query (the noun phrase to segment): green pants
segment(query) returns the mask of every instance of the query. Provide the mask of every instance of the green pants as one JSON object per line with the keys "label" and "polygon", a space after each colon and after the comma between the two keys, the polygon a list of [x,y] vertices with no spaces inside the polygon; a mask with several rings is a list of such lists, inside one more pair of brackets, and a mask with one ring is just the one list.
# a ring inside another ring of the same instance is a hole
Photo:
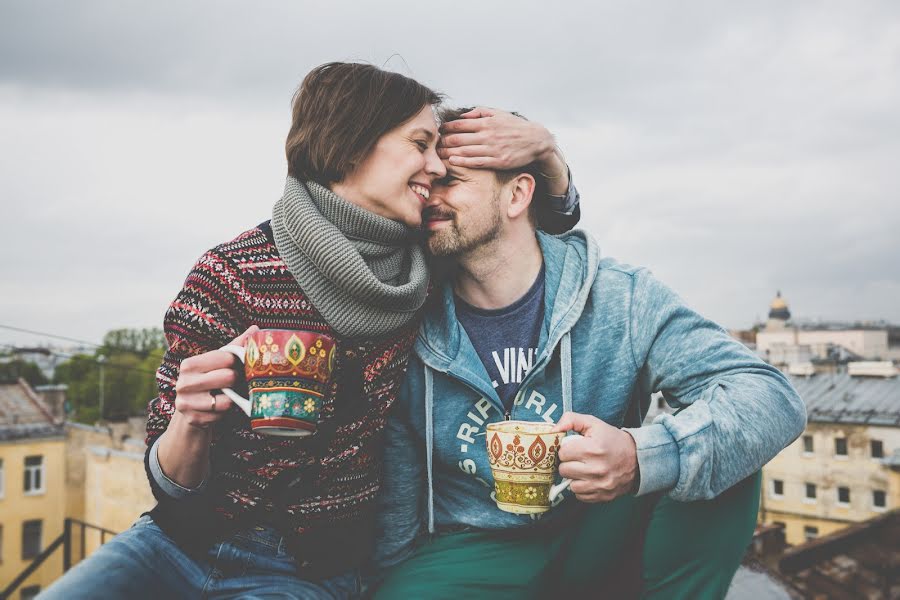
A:
{"label": "green pants", "polygon": [[724,598],[753,534],[758,509],[761,475],[756,473],[712,500],[684,503],[658,496],[622,497],[610,503],[584,505],[583,513],[566,525],[505,532],[472,531],[440,535],[418,549],[408,561],[393,569],[375,595],[375,599],[512,599],[552,597],[565,593],[587,598],[630,598],[691,599]]}

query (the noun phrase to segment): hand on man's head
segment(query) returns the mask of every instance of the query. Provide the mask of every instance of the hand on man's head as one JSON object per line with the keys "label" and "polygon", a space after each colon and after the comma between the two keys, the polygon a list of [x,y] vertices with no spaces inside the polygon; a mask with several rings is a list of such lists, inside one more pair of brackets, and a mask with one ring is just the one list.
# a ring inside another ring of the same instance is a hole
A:
{"label": "hand on man's head", "polygon": [[555,150],[555,142],[551,133],[539,123],[531,122],[512,113],[487,107],[476,107],[457,120],[444,123],[441,127],[441,141],[438,151],[440,157],[449,161],[451,165],[469,168],[484,168],[498,170],[507,170],[525,166],[534,162],[546,160]]}
{"label": "hand on man's head", "polygon": [[590,415],[566,412],[553,431],[574,431],[582,435],[570,438],[558,451],[559,464],[560,476],[573,480],[570,487],[578,500],[589,503],[608,502],[633,491],[639,476],[635,441],[630,434]]}

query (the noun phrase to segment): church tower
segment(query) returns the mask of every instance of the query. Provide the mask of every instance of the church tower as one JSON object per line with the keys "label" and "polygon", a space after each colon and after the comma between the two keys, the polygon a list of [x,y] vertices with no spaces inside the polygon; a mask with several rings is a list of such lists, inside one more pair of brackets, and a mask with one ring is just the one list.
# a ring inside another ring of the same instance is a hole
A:
{"label": "church tower", "polygon": [[784,330],[791,316],[787,303],[782,297],[780,289],[770,305],[770,309],[765,329],[768,331]]}

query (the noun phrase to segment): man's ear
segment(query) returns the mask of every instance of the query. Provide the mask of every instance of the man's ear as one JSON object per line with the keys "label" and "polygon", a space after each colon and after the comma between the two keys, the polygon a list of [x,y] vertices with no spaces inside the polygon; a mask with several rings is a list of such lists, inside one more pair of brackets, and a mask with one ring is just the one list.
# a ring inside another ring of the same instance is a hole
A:
{"label": "man's ear", "polygon": [[507,217],[512,220],[527,214],[532,201],[536,183],[534,177],[527,173],[521,173],[509,182],[511,194],[510,201],[507,208]]}

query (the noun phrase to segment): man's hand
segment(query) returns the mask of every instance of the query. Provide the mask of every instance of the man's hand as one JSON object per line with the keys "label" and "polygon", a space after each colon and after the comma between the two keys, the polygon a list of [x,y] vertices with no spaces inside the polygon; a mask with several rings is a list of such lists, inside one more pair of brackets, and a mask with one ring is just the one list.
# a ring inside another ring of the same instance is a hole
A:
{"label": "man's hand", "polygon": [[478,107],[462,115],[461,119],[443,124],[441,128],[442,135],[438,153],[441,158],[449,161],[451,165],[467,168],[484,168],[496,170],[507,170],[522,167],[537,161],[541,172],[548,180],[550,194],[560,196],[565,194],[568,188],[568,168],[557,148],[552,134],[541,124],[529,121],[505,111],[482,107]]}
{"label": "man's hand", "polygon": [[582,436],[572,436],[558,451],[560,476],[572,479],[571,488],[578,500],[591,503],[608,502],[632,491],[639,477],[636,446],[633,438],[627,432],[612,426],[593,416],[571,412],[566,412],[552,431],[559,432],[573,430]]}

